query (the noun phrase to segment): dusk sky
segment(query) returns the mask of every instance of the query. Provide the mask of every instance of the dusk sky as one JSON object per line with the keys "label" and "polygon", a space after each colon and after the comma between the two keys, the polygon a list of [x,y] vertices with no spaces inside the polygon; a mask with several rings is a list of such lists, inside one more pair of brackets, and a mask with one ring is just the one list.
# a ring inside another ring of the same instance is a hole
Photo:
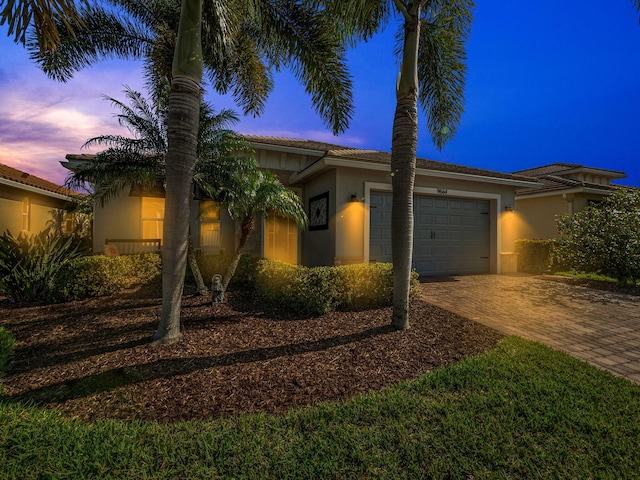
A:
{"label": "dusk sky", "polygon": [[[456,137],[439,152],[431,143],[424,116],[420,117],[418,157],[507,172],[558,162],[565,162],[626,172],[629,177],[617,183],[640,186],[640,38],[639,15],[630,0],[545,0],[531,4],[516,1],[478,0],[468,47],[468,66],[465,111]],[[104,94],[124,101],[124,84],[144,92],[141,63],[106,61],[76,74],[73,80],[65,84],[50,80],[30,62],[27,51],[8,38],[6,25],[0,29],[0,162],[62,184],[68,172],[58,164],[69,153],[87,153],[80,147],[89,137],[122,131]],[[333,137],[313,110],[305,91],[288,72],[280,73],[263,117],[242,119],[236,128],[240,133],[320,140],[352,147],[390,151],[398,65],[392,55],[395,24],[387,32],[349,52],[349,65],[354,80],[355,112],[349,129],[341,136]],[[205,98],[217,108],[235,108],[231,100],[209,92]]]}

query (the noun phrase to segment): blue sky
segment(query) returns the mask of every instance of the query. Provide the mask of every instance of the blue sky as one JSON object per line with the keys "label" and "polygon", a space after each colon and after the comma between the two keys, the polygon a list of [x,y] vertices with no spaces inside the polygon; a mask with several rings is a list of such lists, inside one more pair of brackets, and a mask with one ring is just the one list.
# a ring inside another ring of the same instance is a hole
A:
{"label": "blue sky", "polygon": [[[640,186],[640,33],[639,16],[630,0],[539,1],[535,5],[494,0],[478,0],[468,48],[468,67],[465,112],[456,137],[439,152],[431,143],[424,116],[420,118],[419,157],[508,172],[556,162],[566,162],[627,172],[628,178],[619,183]],[[32,65],[24,48],[13,44],[4,25],[0,30],[0,82],[4,87],[0,103],[0,162],[61,183],[67,173],[58,163],[66,153],[84,153],[80,148],[86,139],[101,134],[121,132],[109,103],[101,95],[123,99],[123,84],[143,91],[142,71],[139,63],[107,61],[80,72],[66,85],[50,80]],[[280,73],[264,114],[259,118],[243,118],[236,129],[242,133],[322,140],[348,146],[389,151],[398,65],[392,55],[395,25],[368,43],[360,45],[349,52],[349,64],[354,82],[355,112],[349,129],[339,137],[332,136],[312,108],[305,91],[288,72]],[[207,99],[218,108],[235,108],[231,100],[208,92]]]}

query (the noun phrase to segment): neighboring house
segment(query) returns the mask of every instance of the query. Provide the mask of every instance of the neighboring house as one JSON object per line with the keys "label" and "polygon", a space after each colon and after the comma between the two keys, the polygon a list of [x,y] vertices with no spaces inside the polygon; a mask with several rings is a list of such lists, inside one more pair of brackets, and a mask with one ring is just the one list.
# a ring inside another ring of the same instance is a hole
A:
{"label": "neighboring house", "polygon": [[[37,233],[47,228],[52,220],[52,211],[67,209],[70,203],[74,202],[82,195],[78,193],[61,186],[9,166],[0,163],[0,234],[9,231],[16,237],[21,231],[30,234]],[[72,224],[70,216],[68,221]]]}
{"label": "neighboring house", "polygon": [[518,225],[518,237],[525,239],[551,239],[559,237],[556,221],[556,217],[564,213],[571,214],[581,211],[589,204],[600,201],[617,187],[610,182],[627,177],[623,172],[566,163],[555,163],[548,165],[514,172],[515,175],[523,175],[536,178],[543,184],[543,188],[526,188],[518,190],[515,203]]}
{"label": "neighboring house", "polygon": [[[272,216],[263,218],[248,244],[248,253],[311,266],[391,261],[391,190],[390,153],[351,148],[314,141],[270,137],[246,136],[255,149],[255,157],[261,167],[276,173],[283,183],[303,198],[310,220],[309,228],[302,233],[292,221]],[[422,159],[418,159],[415,186],[414,266],[421,275],[433,275],[512,272],[516,270],[515,249],[516,234],[510,213],[514,205],[516,188],[533,188],[538,185],[535,179],[520,175],[508,174]],[[102,208],[96,206],[94,214],[94,251],[104,251],[106,239],[161,239],[164,208],[161,184],[154,193],[135,191],[125,192]],[[194,247],[205,253],[232,252],[238,237],[236,226],[223,208],[195,193],[191,213],[191,229]],[[72,169],[77,162],[91,161],[87,155],[67,155],[66,167]]]}

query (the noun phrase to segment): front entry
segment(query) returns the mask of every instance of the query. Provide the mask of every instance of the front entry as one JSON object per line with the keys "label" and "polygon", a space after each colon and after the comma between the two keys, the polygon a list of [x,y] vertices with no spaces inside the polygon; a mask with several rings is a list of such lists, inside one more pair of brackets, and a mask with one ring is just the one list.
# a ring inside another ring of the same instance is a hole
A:
{"label": "front entry", "polygon": [[298,264],[298,246],[299,232],[296,222],[290,219],[273,215],[269,215],[264,222],[264,257],[292,264]]}

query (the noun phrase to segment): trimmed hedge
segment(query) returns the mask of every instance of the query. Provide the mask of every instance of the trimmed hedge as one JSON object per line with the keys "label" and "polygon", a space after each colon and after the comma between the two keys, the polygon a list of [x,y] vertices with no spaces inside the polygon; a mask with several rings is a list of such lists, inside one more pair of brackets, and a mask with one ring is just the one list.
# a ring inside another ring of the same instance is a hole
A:
{"label": "trimmed hedge", "polygon": [[537,274],[551,272],[553,269],[553,258],[556,240],[539,240],[521,239],[516,241],[516,251],[518,255],[518,272],[529,273],[533,273]]}
{"label": "trimmed hedge", "polygon": [[[332,267],[316,267],[310,268],[262,258],[257,264],[255,287],[258,293],[267,301],[285,306],[290,310],[303,315],[321,315],[334,310],[360,310],[391,305],[392,301],[393,284],[392,265],[388,263],[361,264]],[[419,275],[413,271],[412,280],[412,293],[415,293]]]}
{"label": "trimmed hedge", "polygon": [[139,283],[146,283],[158,277],[161,273],[161,260],[158,254],[149,253],[145,254],[110,257],[103,255],[87,256],[76,259],[66,265],[57,277],[54,300],[60,302],[109,295]]}

